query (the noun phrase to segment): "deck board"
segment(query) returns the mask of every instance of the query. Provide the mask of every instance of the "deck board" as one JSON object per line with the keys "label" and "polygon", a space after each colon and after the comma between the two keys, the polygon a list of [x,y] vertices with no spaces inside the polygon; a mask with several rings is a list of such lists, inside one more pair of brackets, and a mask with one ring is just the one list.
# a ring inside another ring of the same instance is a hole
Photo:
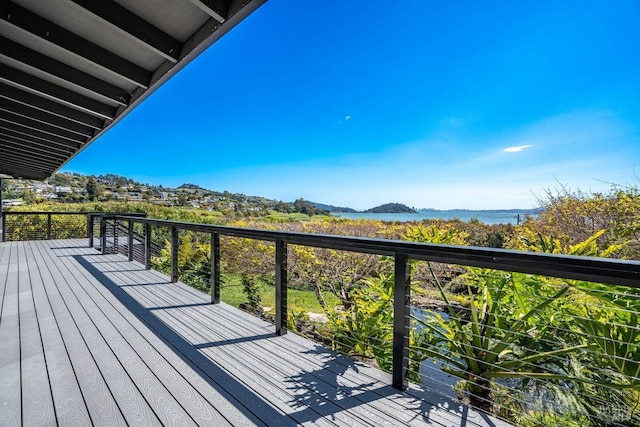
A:
{"label": "deck board", "polygon": [[404,394],[390,387],[390,375],[335,353],[292,333],[276,337],[273,325],[223,303],[211,306],[208,296],[181,283],[170,283],[166,276],[118,255],[102,255],[87,246],[85,240],[48,241],[0,243],[0,425],[254,425],[387,426],[410,425],[473,426],[504,425],[495,420],[462,407],[459,403],[432,395],[416,386]]}
{"label": "deck board", "polygon": [[21,409],[22,405],[20,351],[18,292],[18,266],[17,249],[12,245],[6,245],[3,252],[3,258],[8,260],[4,286],[2,310],[0,314],[0,426],[19,426],[22,421]]}
{"label": "deck board", "polygon": [[[89,425],[91,421],[85,402],[63,341],[61,333],[45,292],[42,278],[38,268],[29,270],[34,305],[37,315],[44,354],[46,354],[46,363],[50,386],[56,417],[61,425]],[[34,265],[35,259],[31,247],[26,247],[25,256],[29,265]]]}

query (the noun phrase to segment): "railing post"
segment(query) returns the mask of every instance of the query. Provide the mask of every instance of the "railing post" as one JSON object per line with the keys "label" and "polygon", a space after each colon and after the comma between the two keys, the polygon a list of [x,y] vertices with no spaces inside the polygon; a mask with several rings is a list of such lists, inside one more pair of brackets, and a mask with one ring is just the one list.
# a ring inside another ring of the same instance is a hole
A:
{"label": "railing post", "polygon": [[210,285],[211,289],[211,304],[218,304],[220,301],[220,237],[218,233],[212,231],[211,236],[211,251],[210,255],[211,263]]}
{"label": "railing post", "polygon": [[129,261],[133,261],[134,257],[134,250],[133,245],[134,247],[133,221],[129,219],[128,224],[128,259]]}
{"label": "railing post", "polygon": [[276,239],[275,245],[276,255],[276,270],[275,274],[276,284],[276,335],[283,335],[287,333],[287,243],[282,239]]}
{"label": "railing post", "polygon": [[113,221],[113,248],[114,254],[119,254],[118,241],[118,221],[114,216]]}
{"label": "railing post", "polygon": [[107,228],[106,219],[104,215],[103,214],[100,218],[100,222],[101,244],[101,251],[104,256],[107,252],[106,253],[107,236],[107,231],[106,233]]}
{"label": "railing post", "polygon": [[2,217],[1,221],[2,221],[1,227],[2,237],[2,242],[5,242],[6,240],[6,220],[7,212],[2,212]]}
{"label": "railing post", "polygon": [[88,247],[91,248],[93,247],[94,232],[93,231],[93,214],[89,213],[87,215],[87,229]]}
{"label": "railing post", "polygon": [[151,251],[151,227],[149,223],[145,221],[144,225],[145,243],[145,259],[144,263],[145,265],[145,269],[148,270],[150,269]]}
{"label": "railing post", "polygon": [[172,225],[170,229],[171,231],[171,282],[174,283],[178,281],[178,249],[179,244],[178,240],[178,230],[176,226]]}
{"label": "railing post", "polygon": [[49,213],[47,215],[47,240],[51,240],[52,236],[52,215],[53,214]]}
{"label": "railing post", "polygon": [[394,281],[394,322],[393,337],[392,370],[392,384],[394,388],[401,390],[406,390],[408,383],[409,335],[410,299],[410,266],[407,254],[395,253]]}

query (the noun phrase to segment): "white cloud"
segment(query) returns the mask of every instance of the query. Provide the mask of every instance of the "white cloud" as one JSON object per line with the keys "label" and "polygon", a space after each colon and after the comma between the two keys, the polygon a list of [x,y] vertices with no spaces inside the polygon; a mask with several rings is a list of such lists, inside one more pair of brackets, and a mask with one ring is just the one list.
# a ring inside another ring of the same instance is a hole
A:
{"label": "white cloud", "polygon": [[350,115],[346,115],[345,117],[345,121],[346,121],[350,120],[352,116]]}
{"label": "white cloud", "polygon": [[516,146],[506,148],[502,151],[510,153],[523,151],[525,149],[532,147],[531,143],[526,145]]}

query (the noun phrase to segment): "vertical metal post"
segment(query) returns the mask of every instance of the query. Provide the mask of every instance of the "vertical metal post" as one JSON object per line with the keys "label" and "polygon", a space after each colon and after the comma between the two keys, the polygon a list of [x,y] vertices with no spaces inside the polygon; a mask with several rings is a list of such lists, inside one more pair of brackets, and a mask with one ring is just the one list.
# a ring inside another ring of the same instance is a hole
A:
{"label": "vertical metal post", "polygon": [[151,227],[149,223],[145,221],[144,225],[145,243],[145,259],[144,263],[145,265],[145,269],[148,270],[150,269],[151,251]]}
{"label": "vertical metal post", "polygon": [[2,230],[2,242],[5,242],[6,240],[6,220],[7,212],[2,212],[2,222],[1,226]]}
{"label": "vertical metal post", "polygon": [[104,256],[107,252],[106,253],[107,236],[107,231],[106,233],[107,228],[106,219],[104,215],[100,217],[100,222],[101,244],[101,251]]}
{"label": "vertical metal post", "polygon": [[52,215],[53,214],[49,213],[47,215],[47,240],[51,240],[52,234]]}
{"label": "vertical metal post", "polygon": [[88,247],[91,248],[93,247],[94,232],[93,231],[93,214],[89,213],[87,215],[87,229]]}
{"label": "vertical metal post", "polygon": [[395,253],[394,282],[394,322],[393,337],[392,370],[392,384],[394,388],[401,390],[406,390],[408,383],[409,335],[410,295],[410,266],[408,262],[408,258],[407,254]]}
{"label": "vertical metal post", "polygon": [[3,191],[2,186],[2,182],[3,178],[4,177],[0,176],[0,217],[2,217],[2,222],[0,230],[0,234],[2,235],[2,242],[6,241],[5,240],[4,233],[5,235],[5,225],[4,214],[2,210],[3,209],[2,196]]}
{"label": "vertical metal post", "polygon": [[179,247],[178,236],[178,230],[175,225],[170,227],[171,233],[171,282],[174,283],[178,281],[178,251]]}
{"label": "vertical metal post", "polygon": [[287,245],[283,239],[277,239],[275,243],[276,257],[276,321],[276,335],[283,335],[287,333]]}
{"label": "vertical metal post", "polygon": [[211,304],[218,304],[220,301],[220,239],[219,233],[211,232],[211,250],[210,254],[211,264],[210,280],[211,292]]}
{"label": "vertical metal post", "polygon": [[119,253],[118,242],[118,231],[117,227],[118,223],[118,221],[114,216],[113,221],[113,253],[117,254]]}
{"label": "vertical metal post", "polygon": [[133,225],[134,225],[132,220],[129,220],[128,223],[128,259],[129,261],[133,261],[134,257],[134,236],[133,229],[134,231]]}

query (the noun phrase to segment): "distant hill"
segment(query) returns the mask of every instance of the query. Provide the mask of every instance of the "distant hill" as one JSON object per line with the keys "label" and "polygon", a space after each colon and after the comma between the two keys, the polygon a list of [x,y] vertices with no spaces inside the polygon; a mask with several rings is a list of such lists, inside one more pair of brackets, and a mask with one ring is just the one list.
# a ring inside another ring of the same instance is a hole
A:
{"label": "distant hill", "polygon": [[207,190],[202,187],[198,185],[189,183],[185,183],[180,186],[176,188],[179,189],[186,189],[203,190]]}
{"label": "distant hill", "polygon": [[323,210],[332,213],[354,213],[359,212],[356,210],[351,208],[345,207],[340,207],[314,202],[308,202],[310,203],[317,209]]}
{"label": "distant hill", "polygon": [[415,210],[403,204],[397,203],[388,203],[363,211],[369,213],[417,213]]}

